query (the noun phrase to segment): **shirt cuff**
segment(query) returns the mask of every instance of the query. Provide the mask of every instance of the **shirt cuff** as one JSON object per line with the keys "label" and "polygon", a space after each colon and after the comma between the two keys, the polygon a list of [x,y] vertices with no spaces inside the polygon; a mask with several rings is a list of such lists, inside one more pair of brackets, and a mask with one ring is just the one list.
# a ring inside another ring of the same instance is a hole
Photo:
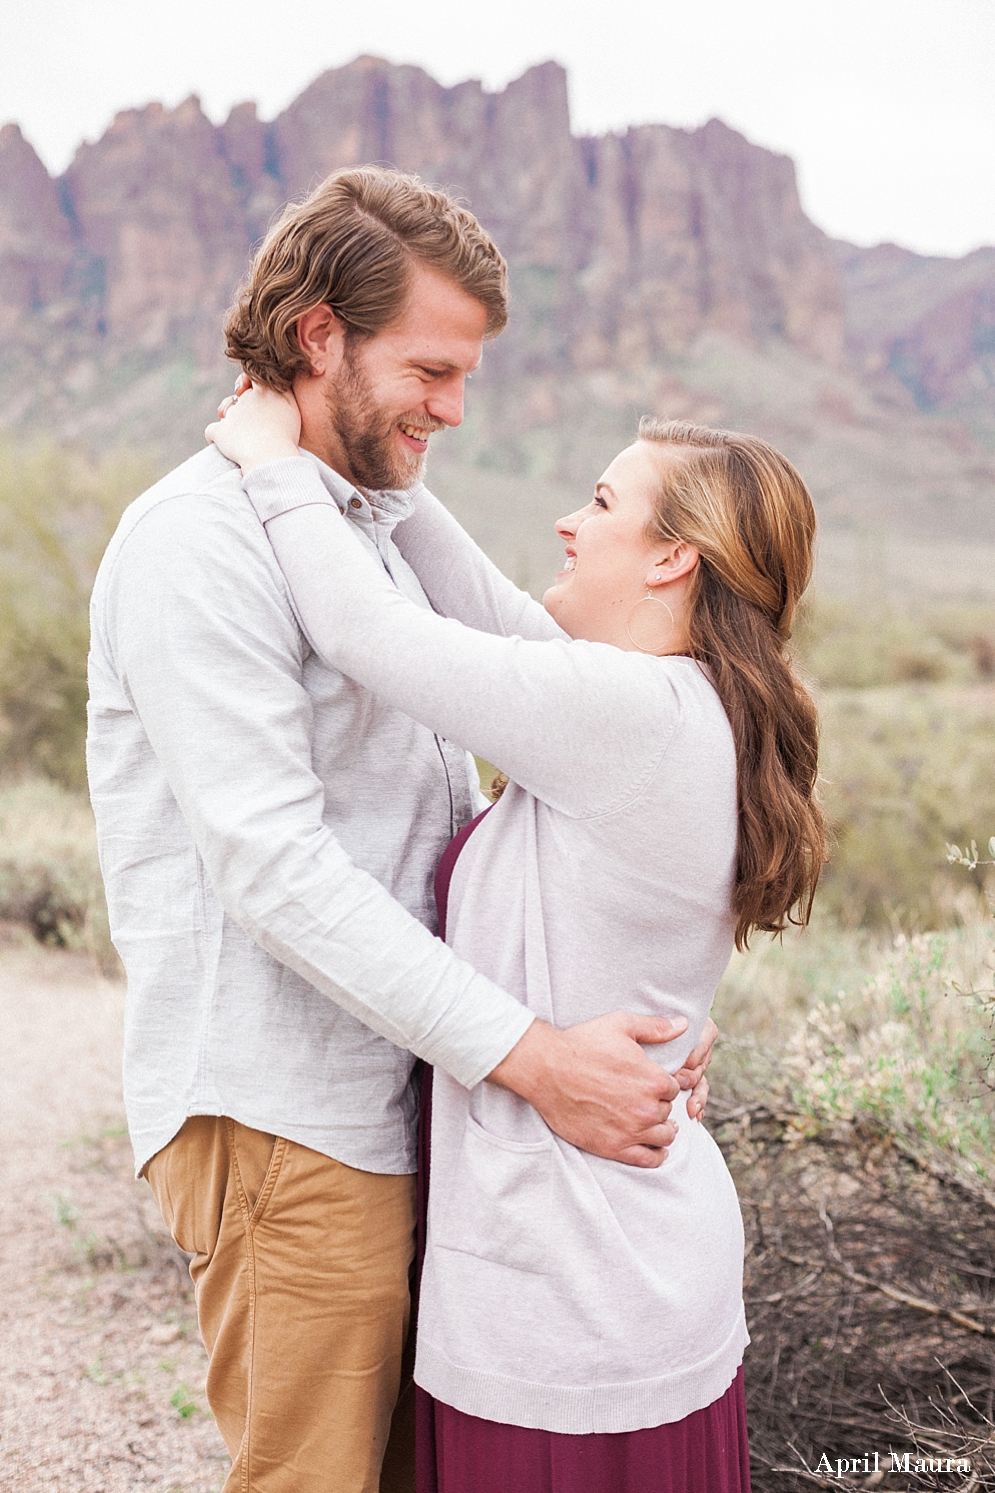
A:
{"label": "shirt cuff", "polygon": [[342,508],[324,486],[313,463],[303,455],[293,458],[288,457],[256,467],[243,477],[242,486],[262,524],[284,513],[300,507],[321,504],[336,508],[341,512]]}
{"label": "shirt cuff", "polygon": [[462,997],[436,1026],[430,1036],[417,1043],[417,1053],[433,1066],[440,1067],[465,1088],[471,1089],[486,1078],[509,1054],[536,1019],[536,1014],[477,973]]}

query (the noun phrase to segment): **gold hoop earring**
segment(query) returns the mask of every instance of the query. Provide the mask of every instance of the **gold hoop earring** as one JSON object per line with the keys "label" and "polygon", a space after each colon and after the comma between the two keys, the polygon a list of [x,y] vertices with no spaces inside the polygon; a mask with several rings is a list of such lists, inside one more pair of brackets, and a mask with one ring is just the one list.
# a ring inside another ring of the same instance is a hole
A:
{"label": "gold hoop earring", "polygon": [[672,636],[675,628],[675,621],[673,613],[668,604],[663,598],[655,595],[647,588],[647,594],[632,606],[627,618],[626,625],[627,636],[635,649],[646,654],[657,655],[663,651],[665,644],[652,648],[645,647],[634,638],[631,631],[631,619],[634,612],[647,601],[655,603],[661,606],[667,611],[670,622],[667,643]]}

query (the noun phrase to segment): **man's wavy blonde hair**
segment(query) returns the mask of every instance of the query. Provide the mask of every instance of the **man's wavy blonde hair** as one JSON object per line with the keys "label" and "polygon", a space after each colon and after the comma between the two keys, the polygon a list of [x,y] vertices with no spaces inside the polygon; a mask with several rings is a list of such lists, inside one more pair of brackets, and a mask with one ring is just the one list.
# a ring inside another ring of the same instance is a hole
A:
{"label": "man's wavy blonde hair", "polygon": [[297,375],[310,370],[295,333],[298,318],[317,305],[328,304],[345,325],[349,340],[371,338],[395,321],[404,310],[413,269],[419,263],[444,275],[484,306],[488,315],[486,337],[497,336],[507,322],[507,268],[501,253],[473,215],[446,193],[426,187],[417,177],[381,167],[365,166],[335,171],[301,203],[290,204],[266,237],[225,324],[228,357],[237,362],[252,379],[280,391],[288,391]]}

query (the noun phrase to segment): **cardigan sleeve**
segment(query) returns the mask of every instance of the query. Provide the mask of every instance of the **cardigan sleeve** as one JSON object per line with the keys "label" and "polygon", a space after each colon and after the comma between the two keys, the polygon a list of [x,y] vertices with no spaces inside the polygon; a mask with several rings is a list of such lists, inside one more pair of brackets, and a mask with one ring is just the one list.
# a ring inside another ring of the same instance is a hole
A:
{"label": "cardigan sleeve", "polygon": [[537,600],[514,584],[492,562],[438,499],[422,485],[411,492],[415,512],[396,527],[393,538],[398,548],[416,574],[435,610],[478,630],[506,637],[516,635],[532,640],[547,640],[566,636]]}
{"label": "cardigan sleeve", "polygon": [[244,480],[245,491],[264,524],[308,640],[321,658],[424,725],[500,766],[513,780],[541,800],[574,816],[597,815],[623,809],[650,781],[676,728],[680,704],[668,672],[658,661],[604,644],[556,638],[547,641],[495,636],[418,607],[404,597],[352,534],[309,462],[292,458],[252,470]]}

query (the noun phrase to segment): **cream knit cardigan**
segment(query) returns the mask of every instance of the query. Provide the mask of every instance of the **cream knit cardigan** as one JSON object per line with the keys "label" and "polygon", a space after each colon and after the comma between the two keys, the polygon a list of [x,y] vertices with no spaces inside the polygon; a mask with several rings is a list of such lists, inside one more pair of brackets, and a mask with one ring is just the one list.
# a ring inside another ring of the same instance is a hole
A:
{"label": "cream knit cardigan", "polygon": [[[433,730],[501,766],[513,783],[469,841],[452,876],[447,937],[456,952],[546,1020],[565,1027],[616,1009],[689,1018],[686,1037],[652,1053],[675,1071],[698,1039],[732,947],[731,889],[736,851],[736,757],[727,718],[708,678],[690,658],[652,657],[565,637],[540,608],[497,573],[423,488],[396,540],[441,616],[410,603],[356,541],[309,462],[290,459],[250,472],[244,487],[264,523],[309,640],[322,658]],[[428,1247],[421,1290],[416,1381],[437,1398],[479,1418],[566,1433],[623,1432],[675,1421],[721,1397],[735,1375],[748,1339],[742,1303],[743,1232],[734,1186],[714,1140],[677,1105],[678,1136],[662,1168],[647,1171],[601,1160],[560,1141],[524,1100],[485,1082],[468,1091],[441,1073],[435,1087]]]}

